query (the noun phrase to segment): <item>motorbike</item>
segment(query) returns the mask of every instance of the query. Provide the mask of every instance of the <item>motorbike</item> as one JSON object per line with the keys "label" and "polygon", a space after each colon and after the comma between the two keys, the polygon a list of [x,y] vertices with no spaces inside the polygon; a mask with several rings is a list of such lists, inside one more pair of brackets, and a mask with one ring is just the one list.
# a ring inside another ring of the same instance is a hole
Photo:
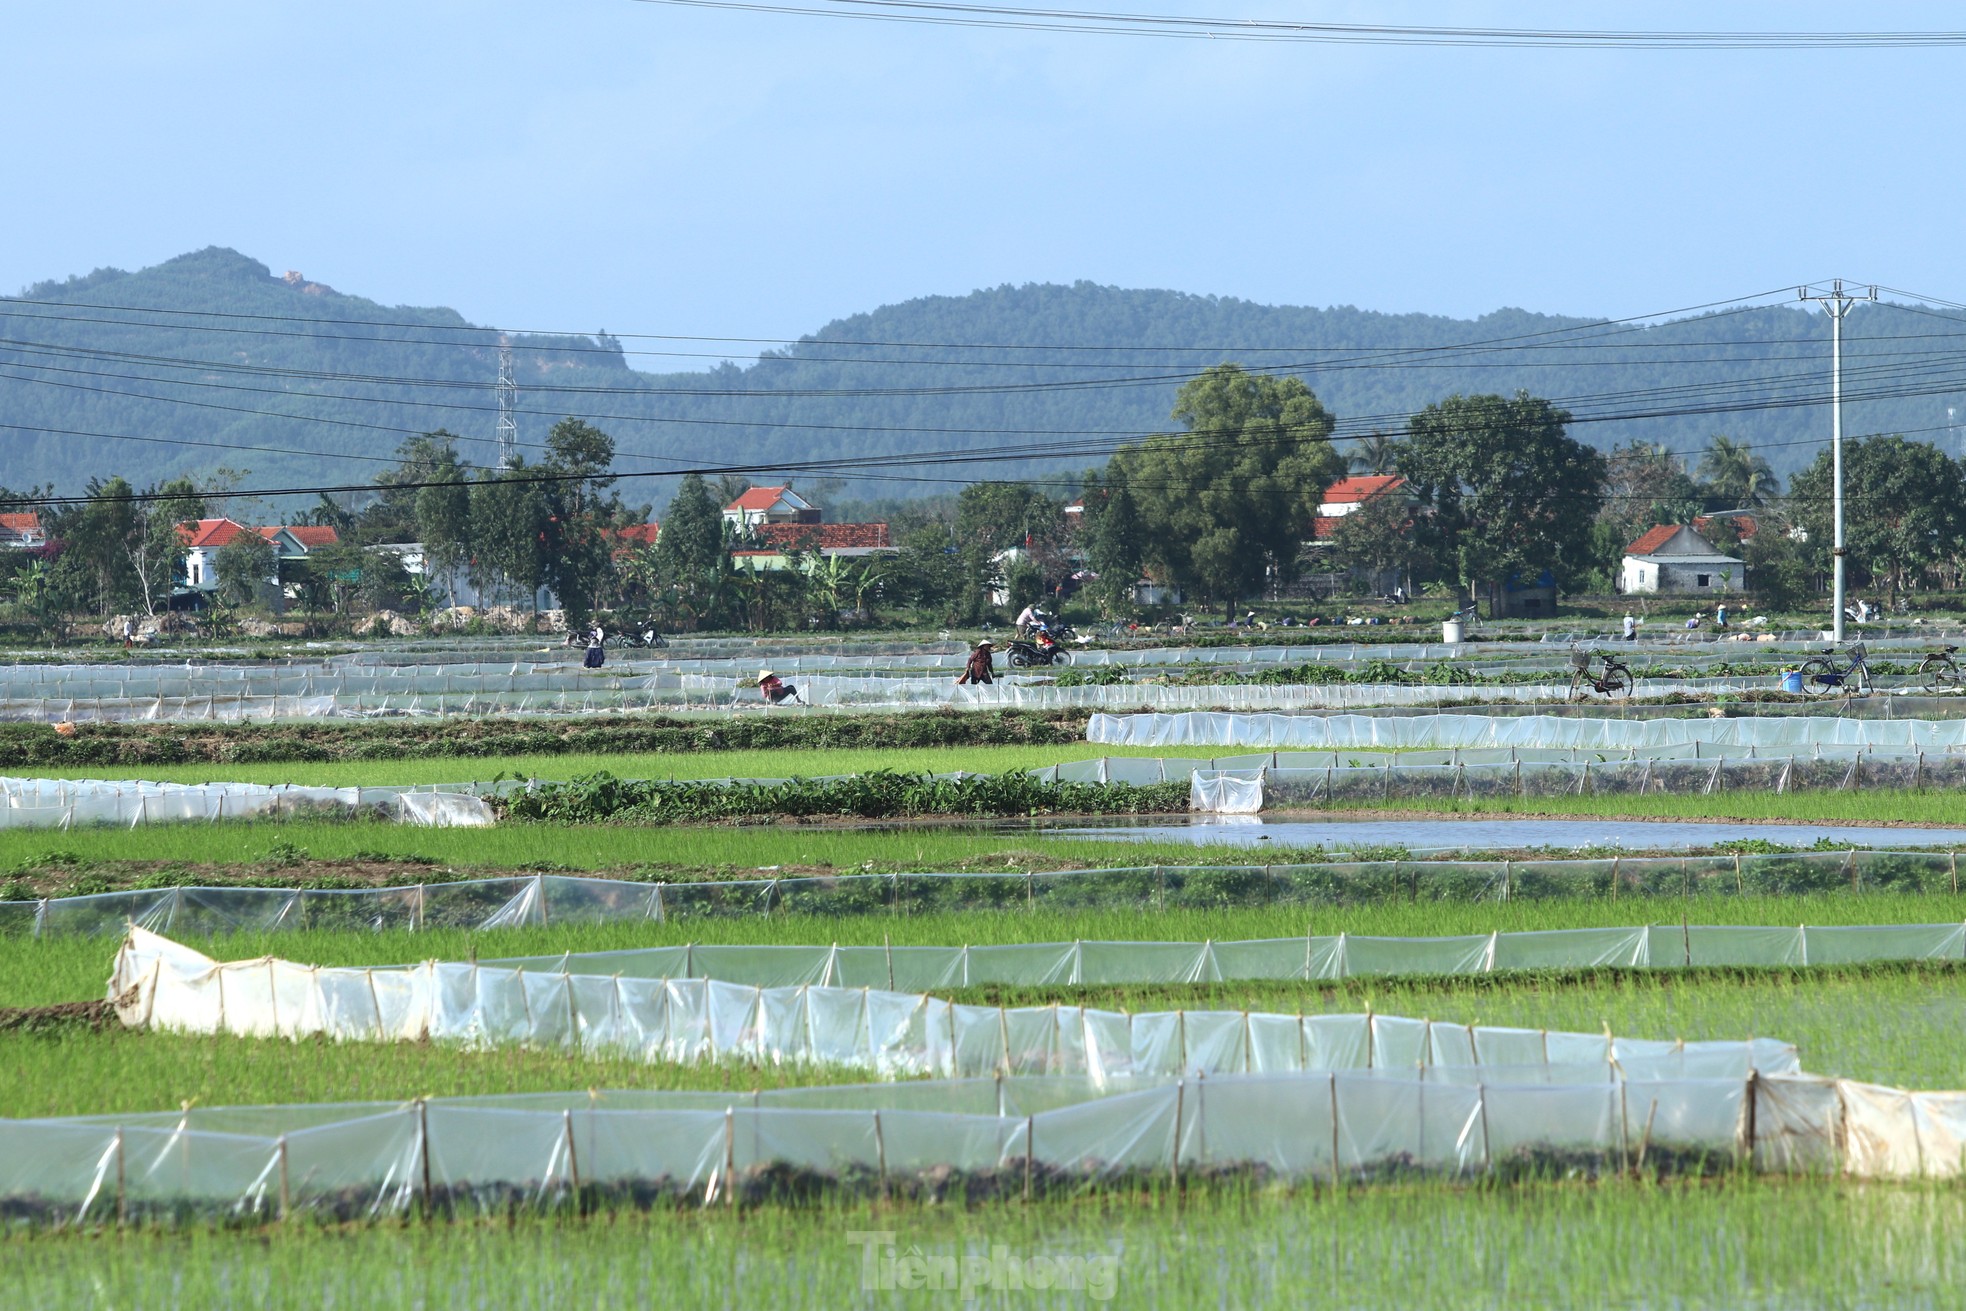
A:
{"label": "motorbike", "polygon": [[1006,656],[1009,666],[1020,668],[1042,666],[1063,666],[1071,664],[1071,654],[1064,647],[1012,639],[1006,647]]}
{"label": "motorbike", "polygon": [[659,649],[666,648],[668,644],[662,634],[651,625],[645,625],[638,629],[622,634],[619,639],[623,645],[632,648]]}

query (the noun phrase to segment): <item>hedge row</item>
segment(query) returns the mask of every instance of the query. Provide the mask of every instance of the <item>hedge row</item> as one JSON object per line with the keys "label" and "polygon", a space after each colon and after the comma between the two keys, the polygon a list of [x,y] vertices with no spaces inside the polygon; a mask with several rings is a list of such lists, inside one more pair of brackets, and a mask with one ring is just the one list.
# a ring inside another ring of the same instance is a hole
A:
{"label": "hedge row", "polygon": [[924,817],[1004,817],[1058,814],[1132,814],[1185,811],[1190,790],[1187,781],[1143,785],[1049,782],[1021,772],[972,775],[954,778],[876,771],[832,780],[791,779],[777,784],[751,785],[621,779],[604,772],[561,783],[541,784],[497,801],[502,819],[570,823],[616,822],[658,824],[767,816],[885,818]]}
{"label": "hedge row", "polygon": [[82,724],[65,736],[49,725],[0,724],[0,771],[27,767],[384,760],[427,758],[497,758],[528,754],[677,753],[749,749],[878,748],[1082,743],[1088,712],[1003,710],[983,712],[940,711],[881,715],[761,715],[712,720],[655,716],[385,720],[219,724]]}

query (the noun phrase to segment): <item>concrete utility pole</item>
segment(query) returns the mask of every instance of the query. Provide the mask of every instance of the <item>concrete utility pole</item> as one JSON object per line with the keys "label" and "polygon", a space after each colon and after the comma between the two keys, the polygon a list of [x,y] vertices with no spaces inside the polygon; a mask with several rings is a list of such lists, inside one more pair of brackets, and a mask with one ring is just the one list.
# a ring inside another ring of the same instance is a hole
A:
{"label": "concrete utility pole", "polygon": [[1855,302],[1877,300],[1877,287],[1871,286],[1861,293],[1846,292],[1841,279],[1835,279],[1826,292],[1806,287],[1798,288],[1798,299],[1813,301],[1822,306],[1832,322],[1832,380],[1833,562],[1833,617],[1832,638],[1837,644],[1845,641],[1845,607],[1846,603],[1843,465],[1842,457],[1841,362],[1842,321]]}

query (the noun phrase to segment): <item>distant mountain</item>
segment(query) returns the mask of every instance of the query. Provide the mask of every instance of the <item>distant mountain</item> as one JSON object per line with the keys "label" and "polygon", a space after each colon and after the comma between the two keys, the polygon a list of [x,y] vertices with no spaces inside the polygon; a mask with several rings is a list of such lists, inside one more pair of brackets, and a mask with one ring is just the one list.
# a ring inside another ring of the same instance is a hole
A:
{"label": "distant mountain", "polygon": [[[616,435],[623,471],[750,463],[764,473],[813,461],[854,456],[870,463],[842,476],[853,494],[882,497],[942,491],[973,478],[1076,471],[1100,462],[1113,435],[1163,430],[1182,377],[1225,359],[1304,376],[1349,432],[1400,427],[1404,415],[1450,393],[1525,390],[1558,399],[1578,414],[1575,435],[1605,447],[1637,437],[1696,452],[1715,431],[1755,445],[1784,475],[1812,460],[1829,431],[1825,407],[1738,408],[1827,395],[1826,324],[1792,306],[1708,314],[1653,326],[1591,327],[1592,321],[1506,309],[1475,319],[1262,305],[1236,299],[1080,284],[1011,286],[914,300],[842,319],[747,366],[661,374],[635,365],[715,345],[586,336],[515,338],[521,443],[538,444],[556,418],[577,413]],[[445,426],[467,438],[467,459],[493,462],[497,334],[446,309],[389,306],[269,268],[235,251],[211,247],[135,273],[112,269],[25,289],[25,300],[0,304],[0,415],[7,452],[0,483],[79,489],[90,477],[122,473],[138,482],[229,466],[257,487],[369,481],[405,435]],[[1914,307],[1857,309],[1846,323],[1846,431],[1907,431],[1959,452],[1954,415],[1966,423],[1966,377],[1947,362],[1966,345],[1966,321]],[[635,479],[623,486],[630,501],[665,501],[668,479]],[[901,464],[908,452],[953,452],[948,460]],[[986,452],[1015,456],[999,463],[957,459]]]}

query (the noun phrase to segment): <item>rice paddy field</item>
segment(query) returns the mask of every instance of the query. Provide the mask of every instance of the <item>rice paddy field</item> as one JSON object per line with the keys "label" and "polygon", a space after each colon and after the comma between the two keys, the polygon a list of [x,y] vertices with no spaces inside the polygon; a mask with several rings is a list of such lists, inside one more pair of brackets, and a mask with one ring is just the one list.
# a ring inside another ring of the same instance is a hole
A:
{"label": "rice paddy field", "polygon": [[[1966,1267],[1966,1192],[1955,1186],[1735,1174],[1677,1183],[1634,1178],[1319,1186],[1204,1182],[1017,1202],[828,1201],[449,1221],[10,1231],[0,1234],[0,1283],[7,1307],[388,1307],[1293,1306],[1440,1308],[1843,1308],[1955,1306]],[[0,833],[0,896],[34,897],[186,883],[351,886],[543,869],[637,878],[749,877],[828,871],[995,871],[1242,861],[1246,853],[1051,835],[1017,823],[894,826],[533,824],[436,831],[366,823],[293,822]],[[272,1040],[127,1029],[82,1005],[102,999],[116,944],[109,938],[0,938],[0,1116],[29,1117],[590,1089],[743,1091],[867,1079],[863,1070],[727,1062],[681,1065],[505,1046]],[[1805,1069],[1909,1087],[1966,1089],[1966,964],[1927,962],[1873,967],[1549,972],[1332,981],[960,989],[938,994],[973,1004],[1377,1014],[1665,1039],[1782,1038],[1797,1045]],[[1663,922],[1778,926],[1930,923],[1966,921],[1966,897],[1946,892],[1843,892],[1767,896],[1483,901],[1412,898],[1351,905],[1040,906],[916,914],[804,914],[466,930],[233,934],[189,944],[222,960],[275,955],[326,966],[492,958],[695,943],[953,945],[1290,937],[1308,934],[1447,935]],[[874,769],[1003,771],[1118,753],[1107,747],[1030,746],[166,766],[141,771],[154,779],[385,785],[609,772],[621,777],[817,776]],[[1950,792],[1848,792],[1575,798],[1379,807],[1383,810],[1957,824],[1966,803]],[[130,775],[110,769],[59,771],[63,777]],[[1318,852],[1268,852],[1277,864]]]}

